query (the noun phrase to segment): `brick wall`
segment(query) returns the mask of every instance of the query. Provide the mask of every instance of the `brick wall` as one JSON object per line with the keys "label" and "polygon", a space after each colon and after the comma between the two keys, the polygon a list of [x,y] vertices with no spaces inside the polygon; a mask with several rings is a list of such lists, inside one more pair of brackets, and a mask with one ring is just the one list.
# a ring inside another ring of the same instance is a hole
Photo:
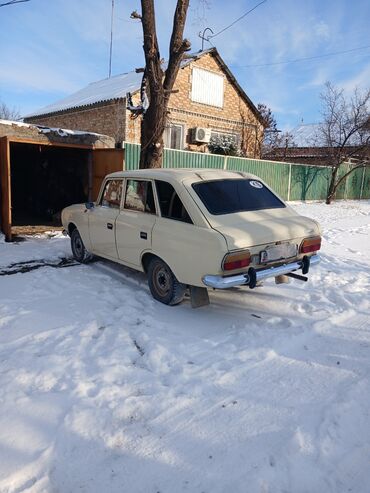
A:
{"label": "brick wall", "polygon": [[34,117],[25,119],[26,122],[53,127],[94,132],[111,136],[117,142],[125,140],[125,99],[98,104],[92,107],[72,109],[55,115]]}
{"label": "brick wall", "polygon": [[[183,126],[184,134],[184,149],[207,153],[207,146],[203,144],[195,144],[191,142],[191,129],[198,127],[210,128],[214,131],[237,134],[242,147],[247,156],[259,157],[259,149],[263,131],[262,126],[248,105],[228,78],[215,58],[211,54],[207,54],[181,69],[178,74],[174,88],[178,93],[171,94],[169,105],[170,113],[168,118],[170,124],[179,124]],[[224,89],[224,103],[223,108],[197,103],[191,100],[191,78],[193,66],[221,74],[225,76]],[[126,118],[126,141],[140,143],[140,118],[131,121],[129,113]],[[135,94],[134,103],[139,98]]]}

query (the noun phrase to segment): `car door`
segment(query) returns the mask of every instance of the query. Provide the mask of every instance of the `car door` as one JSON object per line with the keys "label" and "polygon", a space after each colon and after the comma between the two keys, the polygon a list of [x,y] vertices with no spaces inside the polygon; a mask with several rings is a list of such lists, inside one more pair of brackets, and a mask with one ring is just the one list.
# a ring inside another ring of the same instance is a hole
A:
{"label": "car door", "polygon": [[116,220],[116,240],[118,255],[119,259],[126,263],[135,267],[140,267],[141,263],[141,255],[143,251],[151,249],[152,237],[152,232],[156,219],[156,207],[154,195],[154,189],[152,181],[143,179],[127,178],[125,196],[123,202],[123,207],[119,213]]}
{"label": "car door", "polygon": [[93,252],[109,258],[118,259],[115,234],[116,228],[116,219],[119,214],[123,187],[123,179],[114,178],[116,179],[108,179],[105,183],[99,202],[93,208],[88,211],[89,217],[89,234]]}

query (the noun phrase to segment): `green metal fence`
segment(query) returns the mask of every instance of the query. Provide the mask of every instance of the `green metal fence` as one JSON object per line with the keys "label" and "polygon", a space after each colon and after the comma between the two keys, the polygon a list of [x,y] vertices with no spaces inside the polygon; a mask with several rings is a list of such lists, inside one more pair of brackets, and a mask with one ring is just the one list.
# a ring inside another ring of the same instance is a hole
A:
{"label": "green metal fence", "polygon": [[[227,156],[169,149],[164,150],[163,168],[204,168],[221,169],[247,172],[257,175],[276,191],[283,199],[295,201],[316,200],[325,200],[327,193],[331,172],[330,168],[321,166],[309,166],[301,164],[271,161]],[[363,168],[353,172],[343,181],[336,193],[336,199],[370,199],[370,168]],[[125,143],[125,170],[139,169],[140,144]],[[339,171],[339,178],[348,172],[351,164],[343,164]]]}

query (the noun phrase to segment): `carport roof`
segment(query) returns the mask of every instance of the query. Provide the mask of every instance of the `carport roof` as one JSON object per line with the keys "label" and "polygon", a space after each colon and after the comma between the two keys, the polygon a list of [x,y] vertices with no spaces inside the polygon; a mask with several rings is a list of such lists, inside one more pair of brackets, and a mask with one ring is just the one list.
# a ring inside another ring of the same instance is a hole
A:
{"label": "carport roof", "polygon": [[55,144],[78,145],[90,147],[98,147],[113,148],[115,145],[114,139],[108,136],[91,132],[66,129],[49,127],[39,125],[7,120],[0,120],[0,137],[7,137],[11,140],[18,141],[33,141],[42,144],[50,145]]}

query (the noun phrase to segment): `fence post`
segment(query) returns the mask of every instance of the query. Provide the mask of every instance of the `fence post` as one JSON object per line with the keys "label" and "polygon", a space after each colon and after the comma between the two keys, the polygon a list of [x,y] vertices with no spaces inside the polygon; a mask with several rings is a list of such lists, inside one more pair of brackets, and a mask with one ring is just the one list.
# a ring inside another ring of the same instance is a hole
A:
{"label": "fence post", "polygon": [[292,168],[292,164],[289,164],[289,169],[288,182],[288,186],[287,201],[291,200],[290,199],[291,185]]}
{"label": "fence post", "polygon": [[226,170],[227,170],[228,159],[229,157],[227,154],[224,158],[224,164],[223,169]]}
{"label": "fence post", "polygon": [[364,186],[366,170],[366,166],[365,168],[364,166],[363,171],[361,184],[360,195],[359,199],[361,200],[362,198]]}
{"label": "fence post", "polygon": [[[344,198],[344,200],[347,200],[348,198],[348,178],[352,175],[348,175],[345,180]],[[351,168],[351,164],[349,163],[347,163],[347,168],[345,172],[345,173],[349,172]]]}

